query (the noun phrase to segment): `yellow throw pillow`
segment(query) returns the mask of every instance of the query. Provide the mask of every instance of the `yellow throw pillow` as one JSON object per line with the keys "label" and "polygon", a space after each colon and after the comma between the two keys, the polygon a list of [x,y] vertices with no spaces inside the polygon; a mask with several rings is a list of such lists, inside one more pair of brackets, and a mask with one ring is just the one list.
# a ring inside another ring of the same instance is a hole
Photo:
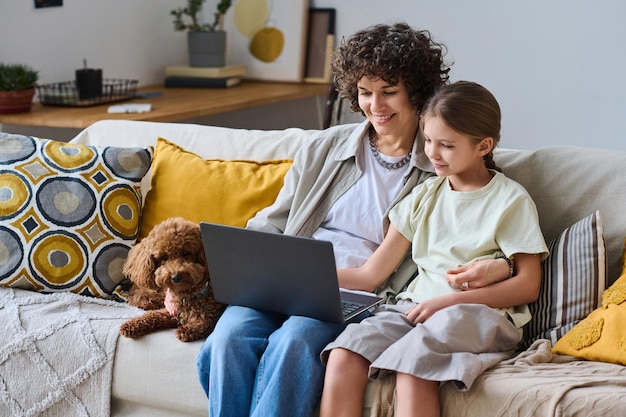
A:
{"label": "yellow throw pillow", "polygon": [[623,268],[621,276],[603,294],[602,306],[596,309],[574,327],[560,339],[559,339],[551,351],[556,354],[563,354],[578,358],[626,365],[626,306],[626,246],[622,260]]}
{"label": "yellow throw pillow", "polygon": [[158,138],[152,168],[152,178],[151,187],[147,194],[141,220],[140,239],[146,236],[154,226],[172,216],[179,216],[197,223],[204,221],[242,227],[261,209],[272,204],[283,184],[284,176],[293,163],[289,160],[276,160],[259,162],[243,160],[206,160],[163,138]]}

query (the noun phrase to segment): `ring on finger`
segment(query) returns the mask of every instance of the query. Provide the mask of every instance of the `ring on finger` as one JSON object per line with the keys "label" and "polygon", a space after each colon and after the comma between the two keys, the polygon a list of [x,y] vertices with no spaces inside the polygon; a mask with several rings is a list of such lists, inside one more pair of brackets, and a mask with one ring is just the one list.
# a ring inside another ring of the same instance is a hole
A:
{"label": "ring on finger", "polygon": [[470,282],[466,281],[464,282],[463,282],[461,286],[463,287],[461,288],[468,289],[469,289],[469,283]]}

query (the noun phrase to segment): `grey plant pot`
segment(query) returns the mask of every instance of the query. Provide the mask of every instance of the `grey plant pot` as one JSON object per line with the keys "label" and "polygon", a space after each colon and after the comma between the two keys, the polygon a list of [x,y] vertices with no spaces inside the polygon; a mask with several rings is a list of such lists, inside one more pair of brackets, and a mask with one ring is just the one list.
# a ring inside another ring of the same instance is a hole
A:
{"label": "grey plant pot", "polygon": [[197,32],[189,31],[187,33],[188,41],[189,65],[193,67],[220,67],[225,65],[226,45],[226,31],[204,32]]}

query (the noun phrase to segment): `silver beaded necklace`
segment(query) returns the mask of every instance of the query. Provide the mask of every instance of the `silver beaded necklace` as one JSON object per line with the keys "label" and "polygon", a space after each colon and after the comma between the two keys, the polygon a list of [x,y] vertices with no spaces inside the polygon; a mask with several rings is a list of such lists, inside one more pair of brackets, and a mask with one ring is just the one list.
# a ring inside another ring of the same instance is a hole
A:
{"label": "silver beaded necklace", "polygon": [[401,160],[397,162],[393,163],[388,162],[383,159],[382,158],[376,146],[376,142],[377,138],[373,128],[370,128],[368,132],[369,134],[369,146],[373,156],[377,163],[384,168],[389,170],[393,170],[398,169],[403,167],[410,161],[411,157],[411,151]]}

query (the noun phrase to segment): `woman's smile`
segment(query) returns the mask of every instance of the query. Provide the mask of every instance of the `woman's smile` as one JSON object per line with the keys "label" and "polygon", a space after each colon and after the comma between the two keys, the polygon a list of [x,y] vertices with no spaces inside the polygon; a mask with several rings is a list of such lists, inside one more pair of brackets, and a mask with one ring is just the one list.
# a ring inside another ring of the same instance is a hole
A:
{"label": "woman's smile", "polygon": [[379,124],[383,124],[387,123],[393,118],[395,114],[390,115],[386,116],[373,114],[371,115],[373,120],[373,121]]}

